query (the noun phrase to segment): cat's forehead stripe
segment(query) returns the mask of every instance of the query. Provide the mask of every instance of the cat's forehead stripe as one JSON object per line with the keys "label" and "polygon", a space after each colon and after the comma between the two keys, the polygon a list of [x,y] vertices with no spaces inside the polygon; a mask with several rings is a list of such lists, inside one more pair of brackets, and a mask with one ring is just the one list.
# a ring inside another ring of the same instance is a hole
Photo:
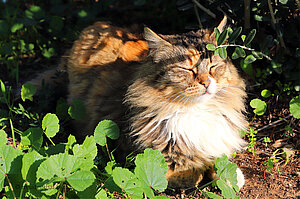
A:
{"label": "cat's forehead stripe", "polygon": [[187,58],[190,66],[192,66],[196,64],[200,58],[200,56],[199,52],[195,49],[189,49],[187,52]]}
{"label": "cat's forehead stripe", "polygon": [[200,30],[196,32],[193,31],[186,33],[174,35],[166,35],[166,39],[169,40],[170,38],[170,42],[176,45],[180,45],[186,48],[188,48],[192,46],[199,52],[201,57],[205,58],[209,57],[208,52],[207,54],[206,45],[211,42],[209,41],[208,40],[207,35],[207,31],[205,30]]}

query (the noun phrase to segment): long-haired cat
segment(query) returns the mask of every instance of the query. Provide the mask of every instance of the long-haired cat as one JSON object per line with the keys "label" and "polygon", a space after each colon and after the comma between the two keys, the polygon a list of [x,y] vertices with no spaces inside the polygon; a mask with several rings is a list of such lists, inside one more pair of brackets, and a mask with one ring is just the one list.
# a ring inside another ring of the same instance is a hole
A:
{"label": "long-haired cat", "polygon": [[[104,119],[110,119],[118,123],[124,131],[129,128],[129,134],[139,148],[151,148],[159,150],[164,156],[169,168],[166,175],[170,187],[177,187],[186,188],[198,184],[202,179],[205,172],[214,177],[213,167],[215,159],[223,154],[230,155],[235,151],[239,150],[244,143],[239,134],[240,130],[245,128],[246,122],[242,112],[244,111],[245,85],[234,66],[229,59],[223,59],[206,50],[205,46],[209,43],[216,43],[214,33],[208,30],[201,30],[178,35],[158,35],[148,28],[144,29],[144,34],[138,33],[133,29],[126,29],[117,27],[105,22],[98,22],[83,31],[71,50],[66,64],[69,78],[69,104],[75,99],[83,101],[86,108],[87,116],[84,121],[79,122],[78,128],[82,127],[79,132],[81,137],[91,134],[98,122]],[[243,176],[238,169],[239,187],[243,185]],[[226,23],[225,17],[217,28],[222,31]]]}

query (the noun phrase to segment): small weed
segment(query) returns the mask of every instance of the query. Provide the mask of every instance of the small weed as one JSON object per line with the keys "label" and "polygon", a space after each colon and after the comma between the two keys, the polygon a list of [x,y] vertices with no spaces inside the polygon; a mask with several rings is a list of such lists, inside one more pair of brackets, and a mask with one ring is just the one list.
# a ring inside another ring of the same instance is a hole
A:
{"label": "small weed", "polygon": [[289,155],[286,153],[289,153],[289,151],[285,151],[281,149],[276,149],[272,154],[267,160],[262,163],[263,164],[262,168],[264,171],[264,176],[265,178],[265,173],[267,172],[271,175],[274,180],[275,178],[275,176],[273,172],[274,167],[276,167],[276,171],[277,171],[279,175],[281,174],[279,169],[277,165],[277,163],[285,159],[284,167],[288,162],[289,160]]}
{"label": "small weed", "polygon": [[248,151],[252,153],[252,154],[256,159],[255,152],[255,147],[257,138],[256,137],[257,131],[252,128],[251,127],[247,135],[249,140]]}

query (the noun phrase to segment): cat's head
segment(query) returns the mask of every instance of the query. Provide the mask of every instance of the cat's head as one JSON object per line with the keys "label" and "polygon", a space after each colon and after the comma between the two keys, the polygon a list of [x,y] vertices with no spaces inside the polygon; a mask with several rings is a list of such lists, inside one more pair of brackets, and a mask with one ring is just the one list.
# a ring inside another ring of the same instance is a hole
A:
{"label": "cat's head", "polygon": [[[214,55],[211,51],[206,50],[206,44],[211,43],[216,43],[213,31],[205,30],[200,30],[196,32],[191,32],[179,35],[158,35],[148,28],[145,28],[144,36],[148,44],[150,51],[149,56],[150,62],[153,62],[155,72],[151,75],[148,76],[149,82],[165,96],[165,98],[171,101],[186,104],[193,102],[207,101],[217,95],[221,94],[231,87],[240,87],[243,89],[244,85],[235,68],[229,59],[221,59],[218,55]],[[226,19],[223,19],[218,28],[221,32],[224,28],[226,23]]]}

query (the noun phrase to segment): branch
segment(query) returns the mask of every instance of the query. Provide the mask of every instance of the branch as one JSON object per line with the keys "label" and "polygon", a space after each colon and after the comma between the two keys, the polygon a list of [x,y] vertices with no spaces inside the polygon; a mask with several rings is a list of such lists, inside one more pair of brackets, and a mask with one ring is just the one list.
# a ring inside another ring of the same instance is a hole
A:
{"label": "branch", "polygon": [[[262,128],[257,129],[258,132],[266,129],[270,127],[276,126],[278,124],[282,122],[284,122],[284,120],[283,119],[279,119],[279,120],[273,122],[267,125],[262,127]],[[292,116],[292,114],[290,114],[284,118],[285,120]]]}
{"label": "branch", "polygon": [[198,21],[199,27],[201,30],[203,28],[200,17],[198,11],[197,7],[196,6],[195,4],[194,6],[194,10]]}
{"label": "branch", "polygon": [[289,52],[287,48],[286,47],[285,43],[282,37],[278,32],[276,28],[276,24],[277,22],[275,18],[273,8],[271,4],[271,0],[268,0],[268,5],[271,17],[272,21],[271,19],[274,28],[280,41],[281,46],[285,49],[286,52]]}
{"label": "branch", "polygon": [[[216,47],[216,49],[224,47],[239,47],[243,49],[251,51],[255,51],[255,49],[249,48],[247,47],[234,44],[229,44],[227,45],[221,45]],[[261,52],[260,52],[262,56],[269,60],[270,61],[272,61],[272,59],[268,56],[265,54]]]}
{"label": "branch", "polygon": [[217,16],[208,9],[203,6],[196,0],[192,0],[194,3],[195,4],[203,11],[205,12],[213,18],[217,18],[215,17]]}
{"label": "branch", "polygon": [[250,0],[244,0],[244,16],[245,20],[244,23],[244,27],[245,29],[249,29],[250,27]]}

